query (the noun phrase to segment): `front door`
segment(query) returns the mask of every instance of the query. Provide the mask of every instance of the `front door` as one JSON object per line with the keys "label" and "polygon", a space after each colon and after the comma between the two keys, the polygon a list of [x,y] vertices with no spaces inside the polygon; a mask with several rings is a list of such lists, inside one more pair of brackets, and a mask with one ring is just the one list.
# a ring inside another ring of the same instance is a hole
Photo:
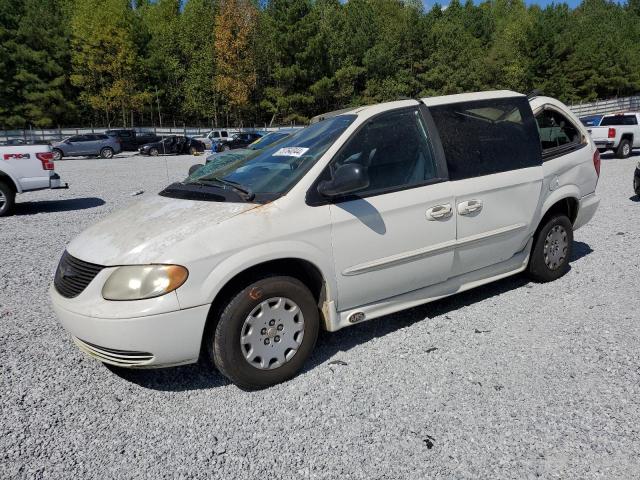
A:
{"label": "front door", "polygon": [[448,278],[453,261],[456,226],[453,211],[454,197],[441,162],[437,160],[425,122],[427,113],[423,108],[411,107],[382,113],[366,122],[342,148],[330,165],[331,172],[344,163],[357,162],[367,167],[370,186],[352,196],[334,202],[330,205],[333,250],[338,289],[338,310],[342,311],[361,306],[444,281]]}

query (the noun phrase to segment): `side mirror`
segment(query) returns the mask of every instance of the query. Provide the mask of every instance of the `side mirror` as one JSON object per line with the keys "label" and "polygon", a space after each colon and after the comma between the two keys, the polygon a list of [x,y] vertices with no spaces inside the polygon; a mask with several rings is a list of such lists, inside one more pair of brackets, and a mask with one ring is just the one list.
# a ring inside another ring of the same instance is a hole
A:
{"label": "side mirror", "polygon": [[333,178],[329,181],[323,181],[318,186],[318,192],[325,197],[334,197],[353,193],[366,188],[369,186],[369,178],[365,167],[357,163],[345,164],[339,167],[334,174]]}
{"label": "side mirror", "polygon": [[199,164],[195,164],[191,166],[188,171],[189,176],[190,176],[204,165]]}

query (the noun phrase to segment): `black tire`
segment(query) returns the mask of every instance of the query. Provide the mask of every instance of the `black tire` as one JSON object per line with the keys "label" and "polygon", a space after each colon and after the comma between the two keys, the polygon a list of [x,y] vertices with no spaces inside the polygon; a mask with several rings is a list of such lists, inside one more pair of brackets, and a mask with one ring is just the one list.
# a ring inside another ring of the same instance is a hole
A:
{"label": "black tire", "polygon": [[[208,358],[213,362],[219,371],[240,388],[251,390],[265,388],[286,381],[297,374],[315,346],[319,328],[319,314],[315,299],[307,287],[297,279],[285,276],[272,276],[254,281],[233,296],[223,309],[217,324],[206,329],[204,341]],[[274,297],[286,297],[297,304],[303,317],[304,327],[301,343],[292,357],[281,365],[272,369],[262,369],[252,364],[245,357],[240,339],[245,321],[254,309],[263,302]]]}
{"label": "black tire", "polygon": [[4,182],[0,181],[0,217],[5,216],[11,215],[13,211],[15,204],[15,192],[13,188],[8,184]]}
{"label": "black tire", "polygon": [[100,152],[100,157],[104,159],[108,159],[112,158],[114,154],[114,150],[113,149],[109,147],[104,147]]}
{"label": "black tire", "polygon": [[[535,281],[543,283],[553,281],[566,274],[569,268],[569,260],[571,256],[573,241],[573,230],[572,223],[566,215],[558,214],[550,217],[546,221],[538,230],[535,237],[529,261],[527,272],[530,277]],[[559,245],[554,243],[554,238],[559,237],[562,239]],[[556,252],[562,257],[558,258],[553,254]]]}
{"label": "black tire", "polygon": [[640,175],[638,175],[638,171],[636,169],[636,172],[634,176],[633,186],[634,188],[635,194],[640,197]]}
{"label": "black tire", "polygon": [[632,147],[631,142],[627,139],[622,139],[616,150],[616,157],[619,158],[627,158],[631,155],[632,151]]}
{"label": "black tire", "polygon": [[158,156],[159,154],[159,150],[156,148],[151,148],[149,151],[149,155],[152,156]]}
{"label": "black tire", "polygon": [[197,151],[196,147],[191,146],[189,149],[189,153],[190,155],[194,155],[198,152]]}
{"label": "black tire", "polygon": [[60,160],[62,159],[64,155],[61,149],[53,149],[52,151],[54,158],[54,160]]}

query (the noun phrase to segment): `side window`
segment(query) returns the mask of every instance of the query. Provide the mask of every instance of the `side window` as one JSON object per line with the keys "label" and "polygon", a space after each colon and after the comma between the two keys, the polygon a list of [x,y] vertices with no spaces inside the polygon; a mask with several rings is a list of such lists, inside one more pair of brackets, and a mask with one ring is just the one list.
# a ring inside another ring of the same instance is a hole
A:
{"label": "side window", "polygon": [[526,97],[517,97],[466,102],[429,107],[439,132],[446,158],[450,180],[459,180],[541,165],[541,151],[535,121]]}
{"label": "side window", "polygon": [[213,138],[219,138],[220,136],[219,132],[215,131],[213,134]]}
{"label": "side window", "polygon": [[570,151],[583,145],[584,141],[582,134],[574,124],[565,116],[555,110],[549,109],[544,109],[535,116],[544,157],[554,156],[554,154],[563,152]]}
{"label": "side window", "polygon": [[370,184],[367,189],[358,192],[358,196],[422,184],[437,177],[437,168],[432,146],[423,121],[418,109],[386,113],[374,118],[364,125],[348,142],[334,159],[331,166],[332,172],[342,165],[355,162],[367,167]]}
{"label": "side window", "polygon": [[121,133],[120,131],[120,136],[123,137],[132,137],[131,132],[127,131],[122,131]]}
{"label": "side window", "polygon": [[223,138],[228,138],[228,132],[224,131],[223,132],[222,130],[221,135]]}

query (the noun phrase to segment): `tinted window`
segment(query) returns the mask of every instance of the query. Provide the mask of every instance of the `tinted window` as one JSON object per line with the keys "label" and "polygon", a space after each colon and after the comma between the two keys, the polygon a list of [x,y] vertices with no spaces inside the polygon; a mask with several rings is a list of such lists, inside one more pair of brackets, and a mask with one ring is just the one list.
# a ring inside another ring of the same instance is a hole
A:
{"label": "tinted window", "polygon": [[577,146],[582,143],[582,135],[575,125],[565,116],[554,110],[545,109],[536,116],[542,149],[546,152],[561,147],[568,147]]}
{"label": "tinted window", "polygon": [[604,117],[601,122],[600,126],[632,125],[636,125],[638,124],[636,115],[614,115],[616,116]]}
{"label": "tinted window", "polygon": [[222,137],[228,137],[228,133],[226,131],[222,131],[221,133]]}
{"label": "tinted window", "polygon": [[74,136],[69,139],[70,142],[84,142],[89,141],[89,139],[87,135],[76,135],[78,136]]}
{"label": "tinted window", "polygon": [[364,125],[339,153],[332,163],[332,173],[341,165],[349,163],[358,163],[367,167],[370,184],[366,190],[358,191],[358,195],[418,185],[437,177],[436,165],[432,147],[425,126],[418,109],[414,109],[384,114],[374,118]]}
{"label": "tinted window", "polygon": [[214,138],[219,138],[220,136],[219,132],[214,132],[213,135]]}
{"label": "tinted window", "polygon": [[494,99],[429,107],[439,132],[445,154],[451,181],[492,174],[541,164],[541,153],[534,118],[527,100],[523,98]]}
{"label": "tinted window", "polygon": [[110,138],[106,135],[100,134],[101,135],[96,135],[96,138],[102,140],[106,140]]}

